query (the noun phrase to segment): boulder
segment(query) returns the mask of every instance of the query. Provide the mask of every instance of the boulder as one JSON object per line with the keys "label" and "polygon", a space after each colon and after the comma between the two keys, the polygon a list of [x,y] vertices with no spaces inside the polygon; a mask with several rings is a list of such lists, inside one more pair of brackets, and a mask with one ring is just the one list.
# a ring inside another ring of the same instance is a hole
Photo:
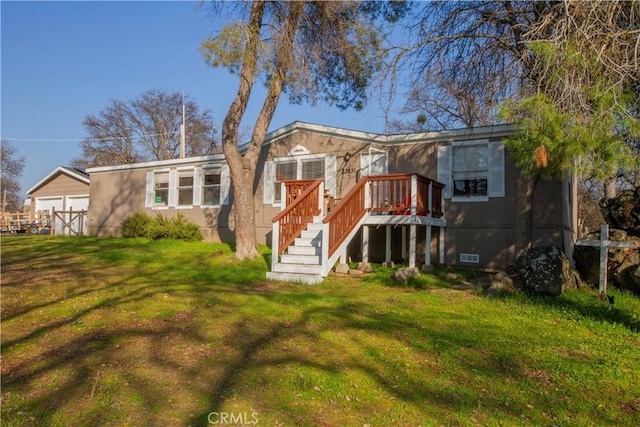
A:
{"label": "boulder", "polygon": [[604,198],[600,200],[599,205],[600,209],[605,220],[612,228],[624,230],[632,235],[640,236],[640,186],[634,190],[624,190],[619,193],[617,197],[609,198]]}
{"label": "boulder", "polygon": [[373,269],[371,263],[365,262],[359,262],[356,269],[363,272],[364,273],[369,273],[373,272]]}
{"label": "boulder", "polygon": [[411,278],[420,276],[420,271],[416,268],[402,268],[395,271],[392,276],[392,279],[397,282],[403,284],[407,284]]}
{"label": "boulder", "polygon": [[[636,244],[636,248],[609,248],[607,254],[607,276],[614,285],[620,288],[630,290],[635,293],[640,294],[640,284],[636,279],[636,271],[640,266],[640,237],[631,235],[623,230],[609,229],[609,240],[631,242]],[[599,282],[600,247],[596,247],[575,245],[573,256],[576,268],[579,273],[581,278],[586,282],[597,287]],[[584,237],[584,240],[600,240],[600,231],[596,231],[591,233]]]}
{"label": "boulder", "polygon": [[530,249],[517,259],[516,266],[524,288],[533,292],[557,296],[561,295],[565,290],[578,287],[580,283],[577,273],[566,256],[561,250],[554,246],[541,246]]}
{"label": "boulder", "polygon": [[349,272],[349,268],[348,264],[342,263],[338,263],[335,268],[335,272],[339,274],[348,274]]}

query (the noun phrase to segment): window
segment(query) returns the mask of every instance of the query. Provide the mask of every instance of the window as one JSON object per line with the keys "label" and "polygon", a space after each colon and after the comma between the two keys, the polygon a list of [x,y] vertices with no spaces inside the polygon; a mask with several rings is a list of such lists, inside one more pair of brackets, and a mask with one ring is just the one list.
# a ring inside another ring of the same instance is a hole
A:
{"label": "window", "polygon": [[453,186],[453,196],[487,196],[488,184],[488,144],[480,144],[478,145],[458,146],[453,148],[453,170],[452,174]]}
{"label": "window", "polygon": [[274,190],[274,198],[275,202],[281,202],[281,182],[288,180],[296,180],[297,162],[295,161],[292,162],[288,162],[276,163],[275,169],[276,169],[275,175]]}
{"label": "window", "polygon": [[205,169],[204,172],[202,187],[202,205],[211,206],[221,205],[221,173],[220,169]]}
{"label": "window", "polygon": [[187,171],[178,171],[178,205],[181,206],[189,206],[193,205],[194,185],[194,174],[192,170]]}
{"label": "window", "polygon": [[495,197],[505,197],[505,153],[502,141],[490,141],[485,139],[481,140],[454,141],[450,144],[439,145],[437,149],[437,180],[445,184],[444,197],[456,202],[483,202]]}
{"label": "window", "polygon": [[302,161],[302,178],[300,178],[304,180],[311,179],[320,179],[324,178],[325,172],[325,158],[321,159],[318,159]]}
{"label": "window", "polygon": [[230,179],[228,165],[220,163],[215,163],[206,165],[190,167],[179,167],[175,169],[164,169],[146,172],[146,188],[145,207],[156,209],[176,208],[181,209],[191,209],[195,207],[219,207],[230,203]]}
{"label": "window", "polygon": [[154,197],[153,206],[168,206],[169,184],[169,172],[156,172],[154,175]]}
{"label": "window", "polygon": [[[336,156],[321,154],[302,154],[298,155],[292,155],[266,162],[264,172],[263,201],[266,204],[281,205],[282,202],[281,185],[283,181],[292,180],[301,180],[324,179],[324,188],[328,190],[331,195],[335,195],[336,185]],[[303,152],[299,148],[296,152]]]}

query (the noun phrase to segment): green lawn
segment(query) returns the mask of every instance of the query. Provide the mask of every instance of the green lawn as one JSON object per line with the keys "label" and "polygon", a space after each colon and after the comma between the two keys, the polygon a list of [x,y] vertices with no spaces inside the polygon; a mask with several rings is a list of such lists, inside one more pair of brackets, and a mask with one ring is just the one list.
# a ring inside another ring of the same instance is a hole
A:
{"label": "green lawn", "polygon": [[264,281],[268,258],[238,263],[227,245],[165,241],[29,236],[4,236],[2,240],[2,426],[80,426],[117,425],[144,426],[217,425],[310,426],[529,425],[534,426],[637,425],[640,413],[640,298],[617,292],[615,308],[610,311],[594,292],[573,291],[558,299],[520,295],[491,298],[451,288],[473,272],[459,272],[457,279],[440,270],[404,288],[389,282],[390,269],[358,278],[331,277],[316,287]]}

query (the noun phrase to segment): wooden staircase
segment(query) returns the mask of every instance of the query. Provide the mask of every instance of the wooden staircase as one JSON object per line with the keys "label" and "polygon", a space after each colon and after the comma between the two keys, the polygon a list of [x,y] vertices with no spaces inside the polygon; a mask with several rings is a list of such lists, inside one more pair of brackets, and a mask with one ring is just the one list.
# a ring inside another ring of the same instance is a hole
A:
{"label": "wooden staircase", "polygon": [[363,178],[347,193],[339,204],[333,207],[328,215],[324,216],[324,184],[323,180],[286,181],[281,185],[285,203],[284,209],[273,218],[271,271],[267,273],[267,279],[313,284],[322,282],[337,261],[346,262],[346,247],[363,225],[369,221],[373,224],[407,223],[406,219],[413,219],[411,227],[414,231],[416,223],[444,227],[443,212],[444,201],[442,195],[443,184],[415,174],[394,174],[396,175],[373,176]]}
{"label": "wooden staircase", "polygon": [[286,253],[281,254],[278,261],[272,264],[272,271],[267,273],[267,279],[285,281],[291,281],[309,284],[317,284],[323,281],[321,260],[322,252],[321,248],[322,240],[323,217],[319,216],[314,216],[313,221],[302,231],[301,235],[294,240],[292,244],[288,246]]}

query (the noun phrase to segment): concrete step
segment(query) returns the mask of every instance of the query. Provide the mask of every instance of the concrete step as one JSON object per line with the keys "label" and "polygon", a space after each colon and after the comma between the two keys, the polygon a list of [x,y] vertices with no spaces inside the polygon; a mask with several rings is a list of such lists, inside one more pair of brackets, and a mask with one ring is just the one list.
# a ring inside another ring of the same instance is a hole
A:
{"label": "concrete step", "polygon": [[307,226],[307,230],[312,230],[321,231],[323,227],[323,223],[321,222],[319,223],[309,223]]}
{"label": "concrete step", "polygon": [[295,246],[308,247],[320,247],[322,242],[322,239],[318,238],[313,239],[305,238],[297,238],[293,241]]}
{"label": "concrete step", "polygon": [[312,230],[306,229],[308,230],[303,230],[300,237],[304,239],[313,239],[320,238],[321,232],[320,230]]}
{"label": "concrete step", "polygon": [[292,245],[288,247],[287,251],[289,255],[321,255],[321,248],[317,246],[298,246]]}
{"label": "concrete step", "polygon": [[321,266],[316,264],[317,265],[294,264],[278,263],[274,266],[273,272],[280,273],[294,273],[298,274],[319,275],[321,274]]}
{"label": "concrete step", "polygon": [[317,255],[303,255],[285,254],[280,255],[280,262],[286,264],[292,264],[315,265],[320,265],[320,257]]}
{"label": "concrete step", "polygon": [[319,275],[304,274],[296,273],[287,273],[271,272],[267,272],[266,278],[269,280],[284,281],[291,282],[295,282],[307,284],[317,284],[322,283],[323,277]]}

